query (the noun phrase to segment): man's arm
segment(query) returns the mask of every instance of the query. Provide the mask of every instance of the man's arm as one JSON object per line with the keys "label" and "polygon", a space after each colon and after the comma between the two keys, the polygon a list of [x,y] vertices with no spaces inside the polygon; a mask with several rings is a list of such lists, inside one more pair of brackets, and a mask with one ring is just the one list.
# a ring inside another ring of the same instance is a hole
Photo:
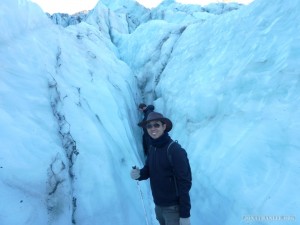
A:
{"label": "man's arm", "polygon": [[147,158],[144,166],[140,171],[140,176],[138,180],[145,180],[149,178],[150,176],[149,170],[149,166],[148,157]]}
{"label": "man's arm", "polygon": [[174,148],[174,149],[171,153],[175,177],[176,177],[177,181],[179,196],[179,209],[180,217],[182,218],[186,218],[190,217],[190,211],[191,207],[189,191],[190,191],[192,183],[191,171],[189,162],[186,151],[179,146],[181,145],[177,145],[180,147]]}

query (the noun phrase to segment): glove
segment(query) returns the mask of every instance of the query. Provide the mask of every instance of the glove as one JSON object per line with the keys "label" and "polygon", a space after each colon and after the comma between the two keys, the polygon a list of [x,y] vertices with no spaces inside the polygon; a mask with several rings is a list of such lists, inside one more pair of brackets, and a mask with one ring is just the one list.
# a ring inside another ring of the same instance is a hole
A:
{"label": "glove", "polygon": [[180,218],[180,225],[191,225],[190,220],[190,218]]}
{"label": "glove", "polygon": [[137,180],[140,176],[140,170],[137,166],[135,169],[132,169],[130,175],[133,180]]}

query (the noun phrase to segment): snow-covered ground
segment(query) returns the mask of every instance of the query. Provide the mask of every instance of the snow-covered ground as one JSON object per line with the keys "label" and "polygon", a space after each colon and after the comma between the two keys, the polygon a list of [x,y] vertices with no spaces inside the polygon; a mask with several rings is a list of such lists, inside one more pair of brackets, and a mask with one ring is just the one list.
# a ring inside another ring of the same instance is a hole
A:
{"label": "snow-covered ground", "polygon": [[141,118],[136,107],[140,102],[153,103],[157,110],[172,120],[175,126],[170,133],[188,152],[193,174],[191,225],[284,224],[299,224],[300,214],[299,180],[300,168],[300,105],[300,1],[257,0],[247,6],[231,5],[210,5],[208,10],[166,1],[152,11],[144,8],[132,0],[102,1],[86,16],[86,21],[65,28],[54,24],[38,6],[25,0],[1,0],[0,5],[0,71],[0,225],[72,225],[125,225],[156,224],[149,182],[135,182],[130,179],[129,173],[132,165],[142,166],[144,160],[141,147],[141,130],[136,124]]}

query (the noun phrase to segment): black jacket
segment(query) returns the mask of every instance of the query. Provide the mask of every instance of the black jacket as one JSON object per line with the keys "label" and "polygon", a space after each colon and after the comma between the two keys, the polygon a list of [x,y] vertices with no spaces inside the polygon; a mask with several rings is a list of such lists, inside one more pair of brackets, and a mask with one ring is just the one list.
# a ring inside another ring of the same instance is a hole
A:
{"label": "black jacket", "polygon": [[141,170],[139,180],[144,180],[150,178],[150,182],[154,203],[159,206],[166,206],[179,205],[179,209],[180,217],[185,218],[190,217],[190,210],[191,208],[189,192],[192,184],[191,171],[186,151],[176,142],[171,145],[169,149],[169,153],[171,157],[171,163],[168,157],[167,148],[172,141],[167,132],[159,138],[155,140],[151,138],[152,147],[150,149],[145,165]]}
{"label": "black jacket", "polygon": [[[143,111],[144,115],[144,117],[142,121],[146,121],[149,114],[150,113],[154,111],[155,107],[152,105],[148,105],[146,109]],[[145,133],[148,137],[147,129],[145,128],[143,128],[144,132],[144,135]]]}

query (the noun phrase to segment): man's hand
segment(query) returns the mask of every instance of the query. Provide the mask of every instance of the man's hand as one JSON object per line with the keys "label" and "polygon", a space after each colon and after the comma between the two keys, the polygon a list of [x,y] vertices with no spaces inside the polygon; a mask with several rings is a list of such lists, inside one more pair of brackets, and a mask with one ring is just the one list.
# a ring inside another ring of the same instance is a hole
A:
{"label": "man's hand", "polygon": [[190,220],[190,218],[180,218],[180,225],[191,225]]}
{"label": "man's hand", "polygon": [[132,169],[130,175],[133,180],[137,180],[140,176],[140,169],[137,167],[136,167]]}

